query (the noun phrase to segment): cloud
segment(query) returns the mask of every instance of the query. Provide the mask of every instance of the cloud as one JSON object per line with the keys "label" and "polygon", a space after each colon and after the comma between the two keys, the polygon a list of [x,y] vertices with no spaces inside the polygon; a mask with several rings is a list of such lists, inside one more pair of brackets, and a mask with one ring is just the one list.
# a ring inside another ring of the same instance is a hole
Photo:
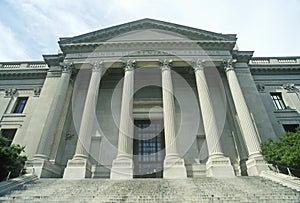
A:
{"label": "cloud", "polygon": [[[297,22],[300,17],[300,5],[299,0],[290,0],[288,4],[283,0],[279,0],[275,2],[270,0],[260,1],[259,0],[249,1],[227,0],[229,1],[213,0],[209,1],[199,0],[182,1],[178,0],[169,1],[163,0],[131,0],[123,1],[117,0],[105,1],[91,0],[87,1],[81,0],[72,1],[50,0],[25,0],[11,1],[8,0],[0,2],[0,18],[1,26],[0,35],[2,42],[0,48],[0,60],[21,60],[25,59],[32,60],[41,59],[41,54],[52,53],[56,53],[58,48],[57,42],[59,37],[69,37],[89,32],[103,28],[147,17],[172,22],[215,32],[238,34],[238,42],[240,49],[247,50],[255,50],[258,55],[299,55],[300,51],[300,44],[296,41],[300,33],[300,29]],[[13,54],[9,54],[6,50],[12,50],[16,49]],[[13,44],[13,49],[10,44]]]}

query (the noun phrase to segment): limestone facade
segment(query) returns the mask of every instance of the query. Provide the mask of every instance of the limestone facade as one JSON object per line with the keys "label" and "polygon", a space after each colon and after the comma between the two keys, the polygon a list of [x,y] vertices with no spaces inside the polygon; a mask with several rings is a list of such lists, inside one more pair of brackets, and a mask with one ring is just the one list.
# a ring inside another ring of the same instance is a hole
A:
{"label": "limestone facade", "polygon": [[26,146],[25,150],[29,160],[26,165],[28,171],[36,173],[40,177],[61,177],[67,179],[97,178],[128,179],[143,177],[154,177],[170,179],[204,176],[227,177],[247,175],[254,176],[258,175],[267,168],[260,153],[260,143],[269,139],[277,139],[287,130],[291,130],[300,125],[300,57],[253,57],[253,51],[241,51],[236,48],[236,35],[215,33],[166,22],[149,19],[144,19],[69,38],[59,38],[60,53],[51,55],[43,55],[45,61],[15,62],[0,62],[0,127],[3,135],[12,136],[12,143]]}

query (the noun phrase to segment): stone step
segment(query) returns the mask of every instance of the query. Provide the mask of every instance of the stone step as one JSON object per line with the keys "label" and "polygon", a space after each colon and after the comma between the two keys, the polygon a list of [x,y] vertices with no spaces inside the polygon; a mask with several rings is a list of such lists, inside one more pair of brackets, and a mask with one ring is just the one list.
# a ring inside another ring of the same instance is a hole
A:
{"label": "stone step", "polygon": [[181,180],[149,179],[137,179],[120,181],[105,179],[66,180],[60,179],[41,179],[22,185],[16,189],[7,193],[0,198],[0,202],[52,202],[56,201],[61,202],[273,202],[300,202],[300,193],[296,191],[280,185],[274,182],[257,177],[238,177],[222,179],[223,178],[214,178],[200,177]]}

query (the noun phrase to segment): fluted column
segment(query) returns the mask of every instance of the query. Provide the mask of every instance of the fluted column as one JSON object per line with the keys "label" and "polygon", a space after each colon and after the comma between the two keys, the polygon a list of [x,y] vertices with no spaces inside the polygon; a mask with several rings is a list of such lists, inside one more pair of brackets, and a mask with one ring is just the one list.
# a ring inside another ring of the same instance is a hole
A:
{"label": "fluted column", "polygon": [[164,126],[165,139],[166,155],[166,159],[173,156],[175,157],[179,157],[177,150],[176,138],[175,129],[175,107],[173,93],[173,86],[172,81],[170,61],[164,60],[162,63],[161,69],[162,77],[162,90],[163,104]]}
{"label": "fluted column", "polygon": [[102,60],[101,62],[95,62],[93,65],[91,77],[84,106],[82,116],[78,137],[76,149],[73,159],[68,161],[67,168],[65,169],[63,178],[68,179],[81,179],[86,178],[91,176],[91,165],[88,159],[89,157],[89,152],[91,141],[93,127],[94,123],[95,115],[95,111],[98,97],[99,87],[103,70],[104,68]]}
{"label": "fluted column", "polygon": [[57,92],[54,98],[53,102],[50,107],[50,110],[48,115],[47,120],[43,129],[41,139],[38,147],[37,152],[34,156],[34,159],[40,159],[49,160],[49,157],[51,152],[52,144],[54,140],[55,132],[59,121],[59,117],[63,106],[69,83],[72,71],[72,64],[65,64],[61,63],[60,65],[62,68],[62,72],[61,77],[59,81],[59,85],[57,87]]}
{"label": "fluted column", "polygon": [[134,82],[134,69],[136,64],[134,60],[128,60],[126,63],[124,70],[125,70],[125,73],[123,85],[123,89],[121,107],[118,144],[118,153],[117,157],[113,162],[110,179],[133,179],[133,160],[132,160],[134,128],[133,115],[133,104]]}
{"label": "fluted column", "polygon": [[196,81],[200,106],[203,120],[203,124],[205,133],[205,136],[208,148],[209,158],[207,162],[207,176],[233,176],[234,174],[233,167],[231,166],[230,159],[224,156],[221,145],[220,140],[221,132],[218,128],[214,110],[207,83],[206,78],[204,71],[204,65],[205,61],[197,60],[193,65]]}
{"label": "fluted column", "polygon": [[206,79],[204,71],[204,67],[203,63],[199,60],[197,60],[193,67],[194,69],[199,100],[203,121],[204,128],[206,136],[206,141],[207,143],[209,156],[218,155],[224,156],[223,155],[223,154],[220,142],[220,132],[218,128],[214,111]]}
{"label": "fluted column", "polygon": [[226,73],[228,82],[232,96],[234,104],[236,109],[245,143],[247,147],[249,156],[247,162],[246,162],[248,170],[248,175],[259,175],[260,172],[266,168],[261,155],[260,150],[260,141],[248,108],[237,77],[234,69],[232,65],[232,60],[224,60],[224,69]]}
{"label": "fluted column", "polygon": [[79,131],[78,138],[74,159],[87,159],[89,155],[89,149],[91,141],[93,124],[94,124],[96,104],[97,104],[99,88],[100,83],[103,70],[103,63],[102,61],[100,62],[96,62],[93,64],[92,73],[85,102]]}
{"label": "fluted column", "polygon": [[176,135],[175,128],[175,109],[172,79],[171,72],[171,66],[172,60],[166,60],[161,61],[162,85],[163,108],[164,122],[165,144],[166,156],[164,162],[164,172],[163,174],[164,178],[183,178],[187,177],[186,170],[184,165],[184,161],[179,155],[177,151]]}
{"label": "fluted column", "polygon": [[123,87],[122,99],[121,106],[120,122],[119,129],[118,150],[118,154],[117,158],[132,158],[132,149],[133,135],[134,129],[132,112],[133,108],[133,102],[134,80],[134,73],[135,61],[128,61],[125,68],[125,73]]}

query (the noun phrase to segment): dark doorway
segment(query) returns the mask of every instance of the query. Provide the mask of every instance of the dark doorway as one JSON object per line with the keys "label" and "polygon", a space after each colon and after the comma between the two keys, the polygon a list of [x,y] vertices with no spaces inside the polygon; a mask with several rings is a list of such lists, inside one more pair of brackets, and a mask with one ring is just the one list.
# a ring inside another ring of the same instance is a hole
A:
{"label": "dark doorway", "polygon": [[148,120],[135,120],[135,128],[133,144],[134,164],[134,178],[163,178],[163,161],[165,157],[165,145],[163,127],[163,121],[161,120],[152,121]]}

